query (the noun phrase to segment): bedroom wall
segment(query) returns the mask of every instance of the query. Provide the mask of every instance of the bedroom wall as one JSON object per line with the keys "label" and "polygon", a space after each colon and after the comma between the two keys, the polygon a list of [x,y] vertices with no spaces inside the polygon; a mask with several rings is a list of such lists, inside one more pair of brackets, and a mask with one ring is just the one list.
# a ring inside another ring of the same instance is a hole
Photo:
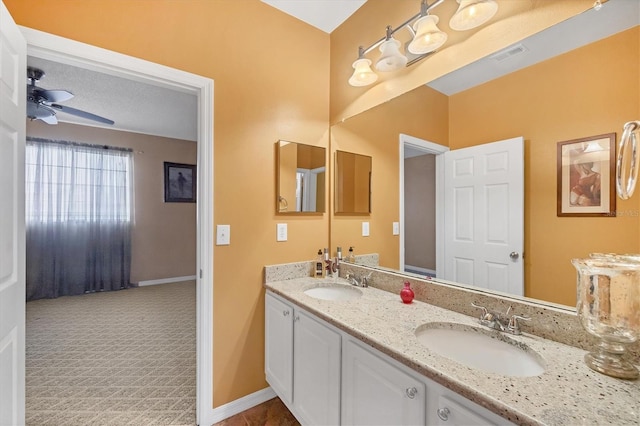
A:
{"label": "bedroom wall", "polygon": [[27,121],[27,136],[130,148],[134,151],[134,220],[132,236],[132,255],[131,282],[136,283],[144,281],[196,275],[196,203],[164,203],[164,161],[196,165],[196,156],[197,144],[189,141],[63,123],[53,126],[37,121]]}

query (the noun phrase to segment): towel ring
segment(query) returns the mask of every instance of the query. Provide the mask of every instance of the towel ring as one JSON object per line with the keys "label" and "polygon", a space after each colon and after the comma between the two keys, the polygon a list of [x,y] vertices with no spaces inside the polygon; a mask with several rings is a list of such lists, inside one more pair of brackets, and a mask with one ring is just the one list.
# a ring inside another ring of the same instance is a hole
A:
{"label": "towel ring", "polygon": [[[631,197],[635,189],[638,173],[639,153],[637,143],[637,138],[635,133],[640,127],[640,121],[631,121],[624,124],[623,129],[623,133],[619,143],[617,160],[616,165],[616,188],[618,196],[622,199],[625,200]],[[629,154],[630,149],[631,158],[626,158]]]}

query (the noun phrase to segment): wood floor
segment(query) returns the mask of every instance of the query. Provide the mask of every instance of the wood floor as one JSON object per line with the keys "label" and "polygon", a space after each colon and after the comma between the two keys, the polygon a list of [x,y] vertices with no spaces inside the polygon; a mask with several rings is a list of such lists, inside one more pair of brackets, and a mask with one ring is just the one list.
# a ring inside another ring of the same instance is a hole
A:
{"label": "wood floor", "polygon": [[279,398],[274,398],[264,403],[215,424],[214,426],[299,426],[300,424],[289,411]]}

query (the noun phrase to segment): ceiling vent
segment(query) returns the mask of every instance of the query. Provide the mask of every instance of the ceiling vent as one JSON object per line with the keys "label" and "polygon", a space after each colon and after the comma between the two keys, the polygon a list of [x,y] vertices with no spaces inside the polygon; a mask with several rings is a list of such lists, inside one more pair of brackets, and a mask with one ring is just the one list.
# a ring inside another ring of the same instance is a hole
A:
{"label": "ceiling vent", "polygon": [[498,62],[501,62],[507,59],[525,52],[528,50],[524,45],[520,44],[516,44],[495,54],[490,56],[490,58]]}

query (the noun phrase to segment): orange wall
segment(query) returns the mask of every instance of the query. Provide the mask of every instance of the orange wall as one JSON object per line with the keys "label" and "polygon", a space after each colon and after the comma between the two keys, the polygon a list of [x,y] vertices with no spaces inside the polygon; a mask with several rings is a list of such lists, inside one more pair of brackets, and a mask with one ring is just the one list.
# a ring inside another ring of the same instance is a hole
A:
{"label": "orange wall", "polygon": [[275,215],[275,174],[274,143],[280,139],[328,147],[329,97],[329,35],[257,0],[194,0],[188,1],[154,0],[120,1],[107,0],[46,2],[35,0],[3,0],[15,20],[19,24],[211,78],[215,80],[214,114],[214,211],[216,224],[231,224],[231,245],[214,247],[214,406],[218,406],[264,388],[264,291],[262,286],[264,265],[313,259],[318,247],[326,247],[328,238],[328,214],[285,218],[288,227],[288,242],[276,242],[276,224],[284,219]]}
{"label": "orange wall", "polygon": [[61,123],[54,126],[38,121],[27,121],[27,136],[131,148],[134,153],[134,223],[132,235],[132,254],[131,281],[136,283],[140,281],[196,275],[196,205],[192,203],[164,203],[164,161],[188,164],[196,164],[196,146],[194,142],[98,128]]}
{"label": "orange wall", "polygon": [[585,256],[593,252],[637,253],[640,248],[638,235],[640,231],[638,196],[627,201],[617,200],[617,210],[621,216],[613,218],[557,217],[556,210],[557,142],[614,132],[619,140],[623,123],[640,117],[640,62],[640,26],[450,97],[449,146],[454,149],[523,135],[525,143],[525,296],[575,306],[575,271],[569,259]]}
{"label": "orange wall", "polygon": [[[399,268],[399,236],[392,236],[392,223],[399,221],[399,181],[398,176],[399,158],[399,134],[403,133],[444,145],[448,145],[448,98],[425,85],[415,90],[332,127],[331,134],[332,168],[335,163],[335,151],[339,150],[372,156],[371,189],[371,213],[367,215],[348,215],[331,213],[331,248],[354,246],[356,254],[378,253],[381,266]],[[370,222],[370,237],[362,237],[361,222]],[[333,189],[335,182],[333,170],[330,178]],[[331,212],[334,211],[332,198]]]}

